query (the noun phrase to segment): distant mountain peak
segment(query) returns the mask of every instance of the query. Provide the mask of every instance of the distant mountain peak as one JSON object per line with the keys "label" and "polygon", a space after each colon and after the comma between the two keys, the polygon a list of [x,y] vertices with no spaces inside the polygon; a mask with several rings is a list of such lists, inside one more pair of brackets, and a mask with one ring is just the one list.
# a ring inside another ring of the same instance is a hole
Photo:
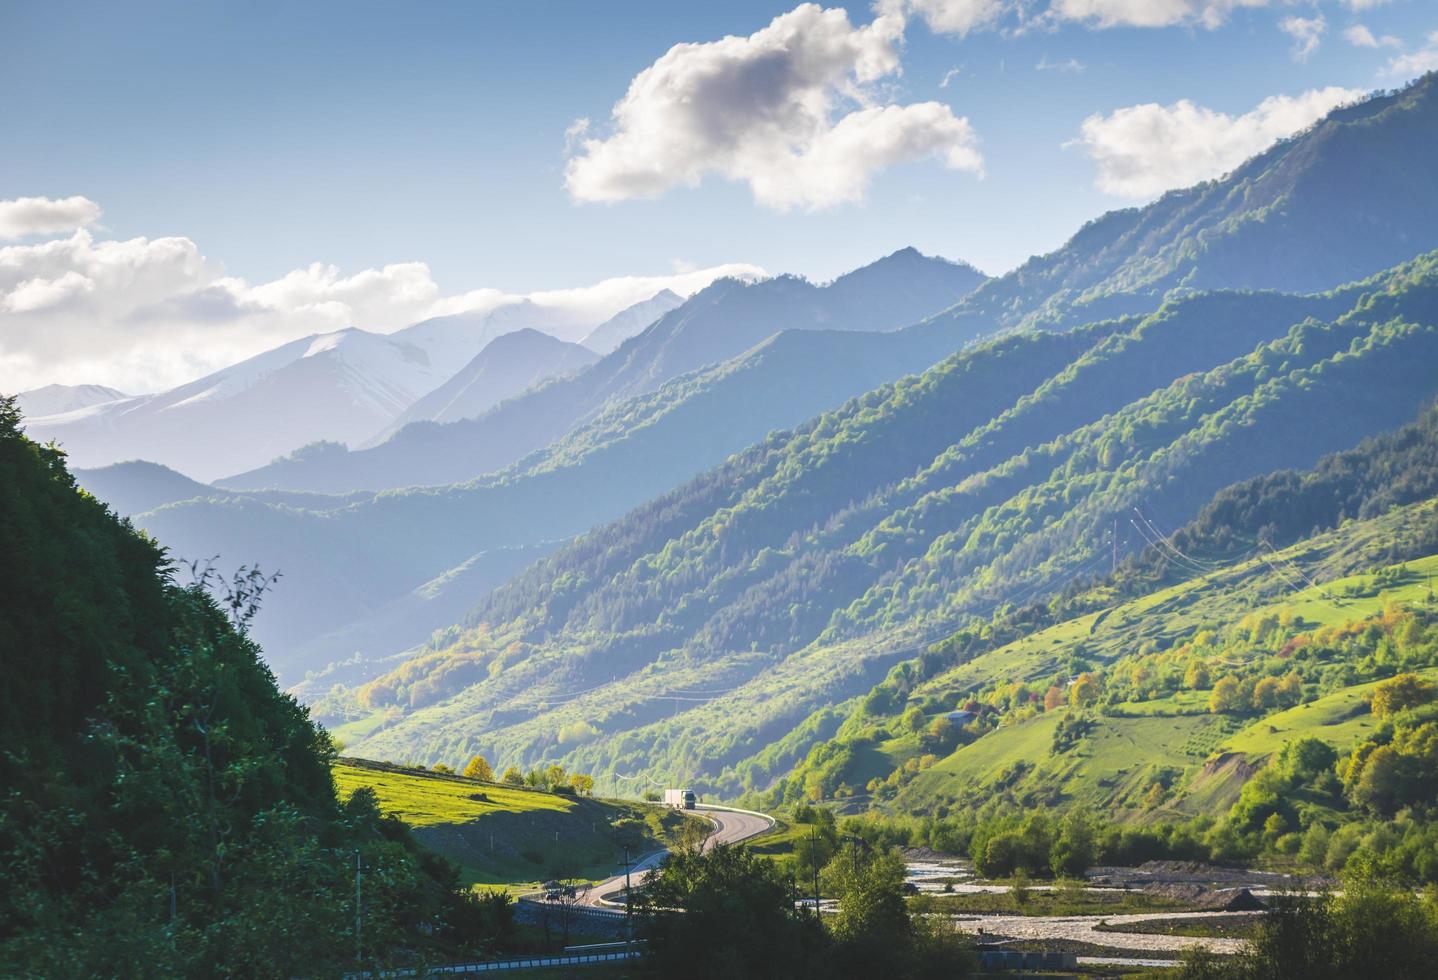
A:
{"label": "distant mountain peak", "polygon": [[124,393],[113,388],[93,384],[75,385],[50,384],[42,387],[17,393],[20,410],[28,419],[63,414],[130,397]]}

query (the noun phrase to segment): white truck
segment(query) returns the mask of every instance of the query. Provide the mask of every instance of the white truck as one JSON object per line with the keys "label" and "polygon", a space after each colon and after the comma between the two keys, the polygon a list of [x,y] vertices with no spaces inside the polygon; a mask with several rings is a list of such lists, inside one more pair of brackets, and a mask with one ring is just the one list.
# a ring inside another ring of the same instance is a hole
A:
{"label": "white truck", "polygon": [[664,802],[666,806],[678,809],[694,809],[697,802],[695,793],[685,789],[665,789]]}

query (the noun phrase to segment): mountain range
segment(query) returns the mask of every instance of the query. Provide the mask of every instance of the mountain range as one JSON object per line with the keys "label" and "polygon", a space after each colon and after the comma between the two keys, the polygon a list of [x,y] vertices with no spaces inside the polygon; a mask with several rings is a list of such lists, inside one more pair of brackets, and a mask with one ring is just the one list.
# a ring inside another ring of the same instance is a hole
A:
{"label": "mountain range", "polygon": [[[1410,419],[1438,392],[1434,256],[1427,254],[1372,276],[1373,264],[1435,246],[1433,190],[1419,176],[1434,158],[1433,79],[1342,111],[1216,182],[1092,224],[1061,250],[981,287],[951,310],[912,330],[961,336],[984,325],[1005,338],[967,347],[919,376],[878,389],[787,434],[776,434],[694,481],[565,547],[489,597],[458,627],[436,636],[428,651],[331,706],[332,720],[385,719],[361,743],[369,753],[447,757],[476,749],[507,761],[555,758],[596,771],[722,781],[743,770],[760,783],[794,761],[768,746],[804,750],[808,718],[858,692],[930,636],[1019,597],[1043,595],[1136,543],[1119,532],[1119,519],[1140,502],[1172,526],[1189,518],[1224,484],[1286,466],[1301,466]],[[1384,163],[1382,187],[1362,180],[1333,195],[1324,175],[1358,172],[1354,157]],[[1292,258],[1323,250],[1326,236],[1345,243],[1319,262]],[[589,734],[562,746],[553,733],[583,724]],[[1302,294],[1250,290],[1292,284],[1321,290]],[[1225,277],[1241,289],[1197,289]],[[1097,313],[1118,317],[1072,323]],[[1354,275],[1346,286],[1325,277]]]}
{"label": "mountain range", "polygon": [[447,425],[410,425],[374,448],[301,460],[287,460],[222,481],[231,489],[283,488],[324,492],[458,483],[501,470],[546,447],[616,403],[649,393],[680,375],[729,360],[783,330],[886,331],[904,327],[952,306],[985,280],[975,269],[905,249],[821,286],[792,275],[753,282],[722,278],[699,292],[585,370],[513,398],[480,417]]}
{"label": "mountain range", "polygon": [[[385,335],[352,328],[301,338],[171,390],[153,395],[102,397],[110,392],[90,385],[61,397],[52,389],[24,395],[34,406],[27,416],[27,431],[34,439],[60,442],[76,466],[89,469],[138,458],[159,463],[206,482],[256,467],[315,443],[361,444],[388,430],[423,397],[451,382],[465,394],[430,403],[431,410],[456,414],[472,402],[481,411],[544,376],[587,364],[589,354],[564,340],[547,347],[531,335],[547,329],[574,334],[588,328],[569,311],[545,308],[525,299],[490,311],[436,317]],[[527,340],[505,346],[488,361],[477,360],[494,339],[528,328]],[[542,365],[546,355],[558,359],[552,367]]]}
{"label": "mountain range", "polygon": [[[182,555],[220,554],[286,571],[256,628],[272,664],[358,752],[395,758],[453,759],[475,750],[516,765],[552,760],[600,774],[648,773],[730,789],[768,786],[835,730],[845,702],[871,689],[893,665],[1006,604],[1051,595],[1141,545],[1125,522],[1136,505],[1170,528],[1190,519],[1224,485],[1287,466],[1299,467],[1412,419],[1435,393],[1438,195],[1427,176],[1438,162],[1434,78],[1341,110],[1217,180],[1090,222],[1061,248],[996,279],[906,249],[822,287],[794,278],[712,284],[586,368],[541,383],[462,422],[413,422],[369,450],[319,446],[200,491],[149,471],[135,520]],[[141,473],[82,472],[80,481],[123,483]]]}

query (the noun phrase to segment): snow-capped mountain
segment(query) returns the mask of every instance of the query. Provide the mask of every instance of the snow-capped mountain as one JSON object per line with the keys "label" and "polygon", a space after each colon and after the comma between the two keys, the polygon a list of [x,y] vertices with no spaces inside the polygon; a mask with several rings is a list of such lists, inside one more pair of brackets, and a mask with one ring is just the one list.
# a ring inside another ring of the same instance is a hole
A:
{"label": "snow-capped mountain", "polygon": [[[547,308],[526,300],[483,312],[468,312],[428,319],[387,335],[352,328],[306,337],[262,353],[190,383],[159,394],[129,397],[94,386],[60,392],[39,388],[26,412],[28,433],[35,439],[60,441],[76,467],[93,468],[138,458],[159,463],[204,482],[255,468],[317,441],[357,445],[385,430],[416,401],[450,379],[498,337],[527,327],[579,336],[592,330],[593,322],[578,322],[572,311]],[[571,351],[574,367],[583,366]]]}
{"label": "snow-capped mountain", "polygon": [[636,336],[666,313],[683,304],[685,299],[667,288],[653,297],[624,310],[596,328],[581,341],[584,346],[602,355],[610,353],[631,337]]}
{"label": "snow-capped mountain", "polygon": [[434,330],[436,341],[430,349],[405,339],[404,334],[380,335],[352,328],[293,341],[165,393],[106,401],[69,411],[29,417],[25,425],[32,438],[59,441],[76,467],[96,467],[139,458],[161,463],[196,479],[208,480],[266,462],[314,441],[359,442],[390,421],[422,395],[445,381],[485,337],[465,342],[459,329]]}
{"label": "snow-capped mountain", "polygon": [[46,416],[65,413],[128,397],[124,392],[100,385],[68,385],[52,384],[43,387],[19,393],[17,397],[19,408],[26,417]]}

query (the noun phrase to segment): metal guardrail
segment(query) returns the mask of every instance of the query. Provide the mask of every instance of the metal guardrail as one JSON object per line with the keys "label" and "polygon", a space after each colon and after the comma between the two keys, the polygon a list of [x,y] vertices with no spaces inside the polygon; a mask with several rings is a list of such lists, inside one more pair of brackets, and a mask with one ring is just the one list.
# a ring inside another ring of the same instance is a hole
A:
{"label": "metal guardrail", "polygon": [[386,978],[402,978],[446,974],[470,974],[520,970],[559,966],[569,966],[622,961],[639,958],[642,954],[638,948],[622,951],[542,955],[502,960],[428,967],[421,972],[414,970],[396,970],[379,973],[350,973],[345,975],[345,980],[361,980],[378,976]]}
{"label": "metal guardrail", "polygon": [[565,966],[622,961],[637,958],[641,955],[639,950],[628,951],[554,955],[478,963],[431,968],[430,973],[462,974],[495,972],[557,966]]}

